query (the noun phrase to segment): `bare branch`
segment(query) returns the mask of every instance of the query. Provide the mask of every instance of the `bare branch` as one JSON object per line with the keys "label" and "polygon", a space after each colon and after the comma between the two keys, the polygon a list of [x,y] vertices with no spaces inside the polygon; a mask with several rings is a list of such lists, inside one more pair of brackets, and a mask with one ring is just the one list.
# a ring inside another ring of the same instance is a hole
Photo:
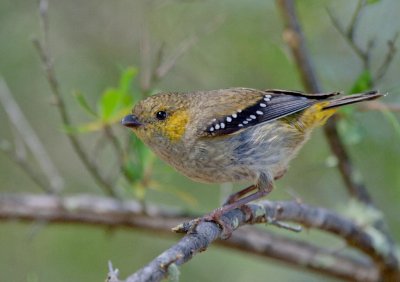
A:
{"label": "bare branch", "polygon": [[[60,114],[63,125],[70,126],[71,124],[69,116],[63,99],[61,93],[58,80],[55,73],[53,61],[50,51],[48,36],[49,25],[48,20],[48,0],[40,0],[39,5],[39,12],[43,34],[43,38],[42,42],[34,38],[33,43],[37,50],[46,74],[49,85],[53,94],[54,102]],[[79,158],[97,183],[108,195],[117,196],[113,186],[105,180],[96,165],[91,162],[90,159],[82,145],[74,134],[67,134],[68,138]]]}
{"label": "bare branch", "polygon": [[359,0],[350,22],[347,31],[347,36],[352,39],[354,40],[355,34],[355,30],[358,24],[362,9],[366,3],[365,4],[365,0]]}
{"label": "bare branch", "polygon": [[[135,201],[127,201],[123,202],[110,198],[92,196],[86,195],[65,197],[28,194],[24,195],[0,195],[0,220],[11,220],[40,221],[50,223],[77,223],[113,227],[130,227],[171,234],[170,228],[187,219],[187,215],[176,210],[158,207],[153,205],[148,205],[146,214],[143,214],[141,204]],[[292,239],[282,237],[250,228],[246,228],[242,230],[236,230],[230,240],[222,241],[217,241],[218,244],[267,258],[273,258],[294,265],[350,281],[378,281],[378,270],[368,261],[341,255],[336,252]],[[352,222],[324,209],[316,208],[292,202],[272,202],[266,201],[259,205],[249,205],[245,213],[238,209],[223,216],[236,228],[240,225],[245,224],[262,223],[266,221],[266,216],[280,220],[289,220],[340,235],[353,245],[357,245],[359,249],[370,251],[374,242],[371,238],[363,229]],[[202,222],[196,228],[196,232],[186,235],[174,248],[182,248],[185,252],[175,253],[171,256],[171,249],[165,252],[178,265],[189,259],[198,252],[204,250],[210,243],[221,235],[221,230],[217,224],[210,222]],[[154,264],[156,277],[162,278],[166,273],[164,268],[160,270],[160,264]],[[169,265],[172,260],[165,260],[164,266]],[[186,228],[190,228],[191,224],[185,224]],[[182,255],[182,259],[174,260]],[[131,278],[126,281],[136,281]],[[326,264],[327,259],[330,263]]]}
{"label": "bare branch", "polygon": [[[365,6],[365,0],[359,0],[349,25],[346,32],[339,22],[339,21],[330,9],[326,9],[331,20],[333,25],[344,39],[348,42],[349,45],[361,60],[363,64],[363,69],[370,71],[371,52],[375,44],[375,40],[373,39],[369,40],[366,47],[362,48],[355,40],[355,31],[362,11]],[[380,66],[375,76],[372,80],[372,84],[374,85],[381,80],[386,73],[393,60],[394,57],[397,51],[395,44],[398,37],[398,32],[396,32],[392,39],[387,42],[388,46],[388,50],[385,57]]]}
{"label": "bare branch", "polygon": [[362,111],[380,111],[387,110],[393,112],[400,112],[400,105],[398,104],[389,104],[378,101],[368,101],[370,102],[366,102],[361,105],[358,106],[358,110],[359,109]]}
{"label": "bare branch", "polygon": [[283,38],[286,43],[290,48],[293,55],[295,59],[297,68],[298,68],[301,80],[306,90],[317,93],[321,90],[313,65],[307,50],[304,37],[302,33],[300,25],[298,21],[294,5],[291,1],[282,0],[278,0],[277,3],[280,8],[282,16],[284,19],[285,25],[285,29],[283,33]]}
{"label": "bare branch", "polygon": [[148,20],[147,20],[149,12],[150,7],[148,7],[151,3],[147,1],[143,3],[145,10],[143,13],[143,17],[141,23],[141,30],[139,46],[140,56],[140,79],[141,89],[144,94],[146,94],[150,91],[152,82],[151,79],[151,50],[148,26]]}
{"label": "bare branch", "polygon": [[[15,162],[26,174],[32,181],[40,187],[46,192],[51,194],[54,193],[52,188],[48,183],[43,180],[43,176],[37,173],[24,157],[19,156],[16,152],[14,154],[8,146],[3,146],[3,144],[0,146],[0,150],[7,154],[9,158]],[[1,143],[7,142],[3,140],[3,142]]]}
{"label": "bare branch", "polygon": [[[378,281],[378,270],[370,262],[342,255],[335,251],[322,248],[305,242],[287,238],[281,235],[275,235],[269,232],[264,232],[258,229],[247,227],[235,231],[235,232],[229,240],[217,241],[223,244],[252,254],[256,254],[262,257],[268,257],[273,258],[290,265],[301,266],[320,273],[348,281]],[[328,268],[324,261],[326,258],[330,262]]]}
{"label": "bare branch", "polygon": [[[287,44],[290,46],[305,88],[307,91],[317,93],[322,91],[315,74],[314,66],[312,64],[305,44],[305,40],[303,36],[297,15],[295,10],[295,6],[292,0],[278,0],[277,2],[283,16],[285,24],[285,29],[284,34],[288,33],[291,34],[291,40],[285,36]],[[334,118],[331,118],[327,123],[324,130],[332,152],[339,160],[338,166],[349,193],[354,197],[362,202],[370,204],[371,203],[371,199],[364,185],[356,181],[354,177],[354,169],[348,154],[336,128],[336,122]]]}
{"label": "bare branch", "polygon": [[[11,124],[15,127],[21,137],[32,153],[40,167],[43,173],[46,177],[50,185],[40,186],[49,188],[51,189],[46,191],[52,193],[57,193],[61,191],[64,185],[64,182],[61,176],[42,143],[15,100],[14,99],[4,79],[0,77],[0,102],[3,106],[4,109],[7,114]],[[28,163],[19,161],[19,164],[22,165],[25,171],[32,176],[32,169],[28,167]],[[34,177],[35,181],[38,184],[36,175]]]}
{"label": "bare branch", "polygon": [[[286,29],[293,33],[299,44],[294,44],[288,43],[296,60],[296,63],[301,74],[304,86],[308,91],[315,92],[321,92],[321,89],[316,81],[315,72],[309,58],[295,8],[294,0],[278,0],[278,5],[283,15],[285,22]],[[364,184],[356,180],[353,165],[337,130],[335,118],[331,118],[324,128],[325,134],[328,140],[331,150],[339,160],[338,166],[343,179],[350,194],[361,202],[373,207],[372,200],[367,191]],[[380,219],[373,225],[382,232],[385,241],[390,247],[388,251],[391,259],[389,263],[384,260],[378,264],[381,269],[382,274],[385,280],[391,279],[400,280],[400,274],[398,260],[393,250],[392,241],[387,231],[383,219]],[[368,67],[368,61],[364,61],[365,67]],[[365,56],[369,57],[369,50]],[[373,257],[374,254],[366,252]]]}
{"label": "bare branch", "polygon": [[181,57],[197,43],[202,36],[212,33],[225,19],[224,16],[219,16],[205,26],[198,34],[194,34],[185,39],[179,44],[175,51],[170,57],[166,59],[159,65],[155,68],[154,79],[158,80],[162,79],[176,64]]}
{"label": "bare branch", "polygon": [[388,48],[388,50],[386,55],[380,67],[379,67],[374,79],[375,83],[379,82],[382,78],[383,78],[392,62],[397,50],[396,46],[395,46],[399,33],[395,33],[395,34],[392,39],[387,42]]}
{"label": "bare branch", "polygon": [[348,28],[346,33],[345,29],[341,25],[339,21],[330,9],[326,9],[331,20],[333,25],[354,51],[362,61],[364,69],[369,69],[370,59],[370,53],[372,50],[373,45],[373,41],[370,41],[365,50],[356,43],[354,35],[355,29],[362,9],[365,5],[361,4],[364,0],[360,0],[354,13],[353,14],[352,20]]}
{"label": "bare branch", "polygon": [[[264,201],[257,204],[250,204],[246,205],[241,209],[237,209],[223,214],[221,218],[233,229],[237,229],[241,225],[246,224],[265,223],[268,218],[285,221],[291,221],[302,224],[306,226],[322,230],[339,236],[345,240],[348,244],[369,255],[379,265],[390,262],[391,263],[395,262],[391,256],[375,248],[374,238],[361,227],[356,225],[351,221],[327,210],[299,204],[295,202],[276,202]],[[195,220],[187,223],[180,224],[175,230],[181,232],[190,232],[185,236],[179,242],[161,254],[146,266],[134,274],[127,278],[126,282],[145,281],[159,281],[167,275],[168,267],[173,264],[178,266],[188,261],[197,253],[203,251],[216,239],[221,238],[222,232],[217,223]],[[354,281],[356,276],[352,276]]]}

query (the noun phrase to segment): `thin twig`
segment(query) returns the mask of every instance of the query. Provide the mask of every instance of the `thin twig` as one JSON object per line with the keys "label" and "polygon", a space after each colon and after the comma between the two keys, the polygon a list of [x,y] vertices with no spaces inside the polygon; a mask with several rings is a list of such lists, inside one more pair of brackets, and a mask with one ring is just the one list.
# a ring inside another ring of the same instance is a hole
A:
{"label": "thin twig", "polygon": [[25,173],[32,181],[46,192],[50,194],[54,194],[53,189],[48,183],[43,180],[43,176],[39,174],[32,168],[31,163],[27,162],[27,160],[16,154],[18,153],[14,153],[9,149],[11,148],[5,148],[1,147],[0,150],[7,154],[9,158],[15,162]]}
{"label": "thin twig", "polygon": [[115,135],[111,127],[109,126],[104,126],[104,131],[106,138],[110,141],[113,148],[117,157],[117,165],[122,174],[128,182],[134,182],[135,180],[124,165],[125,160],[124,158],[126,154],[118,139]]}
{"label": "thin twig", "polygon": [[354,40],[354,33],[359,16],[364,5],[362,4],[363,0],[360,0],[358,5],[353,14],[352,20],[349,26],[346,31],[341,25],[339,21],[331,10],[328,7],[327,12],[333,25],[336,29],[347,42],[361,60],[363,64],[363,69],[369,69],[370,65],[370,53],[372,50],[373,45],[373,41],[371,41],[368,44],[366,49],[361,48]]}
{"label": "thin twig", "polygon": [[396,32],[392,39],[387,42],[388,48],[388,50],[384,59],[381,65],[378,69],[374,79],[375,84],[381,80],[384,76],[389,68],[397,51],[396,45],[395,45],[399,35],[399,32]]}
{"label": "thin twig", "polygon": [[[33,39],[33,43],[37,50],[44,68],[51,90],[53,94],[54,102],[60,114],[63,125],[70,126],[71,124],[69,116],[63,99],[61,93],[58,80],[55,73],[53,61],[50,51],[48,36],[49,25],[48,20],[48,0],[40,0],[39,5],[39,11],[42,28],[43,38],[42,42],[37,39]],[[91,163],[90,159],[82,145],[74,134],[67,134],[68,138],[78,156],[86,168],[98,184],[108,195],[117,196],[112,185],[105,180],[96,165]]]}
{"label": "thin twig", "polygon": [[[278,5],[282,13],[285,23],[286,29],[293,33],[298,44],[294,44],[290,41],[287,42],[291,48],[294,56],[296,60],[296,64],[301,74],[304,86],[307,91],[316,92],[322,92],[318,83],[306,48],[305,43],[295,8],[294,0],[278,0]],[[350,194],[355,198],[373,208],[372,200],[363,184],[356,180],[353,165],[337,130],[335,118],[331,118],[324,128],[325,134],[328,140],[331,149],[339,161],[338,167],[343,179]],[[397,258],[393,250],[393,243],[386,229],[386,226],[381,218],[374,225],[377,229],[381,231],[386,243],[390,246],[388,252],[392,260],[389,264],[384,262],[378,264],[381,270],[381,273],[384,279],[395,279],[400,280],[400,272]],[[368,68],[368,60],[364,65]],[[365,55],[369,58],[369,51]]]}
{"label": "thin twig", "polygon": [[[289,32],[292,34],[291,38],[296,38],[296,40],[286,40],[286,42],[290,47],[295,58],[297,67],[301,76],[305,90],[315,93],[323,92],[316,77],[314,67],[312,63],[306,47],[305,42],[297,16],[293,1],[291,0],[279,0],[277,1],[284,19],[285,25],[285,33]],[[335,154],[339,161],[339,169],[345,182],[347,188],[350,194],[361,201],[367,203],[371,203],[371,198],[363,185],[355,181],[352,163],[337,130],[335,119],[331,118],[327,123],[324,130],[332,151]]]}
{"label": "thin twig", "polygon": [[350,22],[346,33],[348,37],[352,39],[354,42],[355,35],[355,31],[357,27],[361,13],[362,9],[366,3],[365,4],[365,0],[359,0],[356,7],[355,11],[354,11]]}
{"label": "thin twig", "polygon": [[202,36],[209,34],[215,31],[218,26],[225,20],[225,17],[220,15],[210,22],[211,23],[206,24],[204,28],[196,34],[190,36],[179,43],[175,51],[167,58],[158,65],[155,70],[153,75],[154,79],[153,83],[165,77],[176,64],[181,57],[197,43]]}
{"label": "thin twig", "polygon": [[143,2],[144,7],[144,11],[142,13],[141,29],[139,45],[140,59],[140,86],[142,91],[144,95],[148,95],[151,88],[151,72],[152,74],[151,65],[151,50],[149,30],[148,23],[150,5],[152,5],[147,1]]}
{"label": "thin twig", "polygon": [[284,40],[290,48],[293,55],[295,59],[297,68],[298,68],[301,80],[306,90],[312,92],[316,93],[320,92],[321,87],[320,86],[314,68],[304,41],[305,40],[299,23],[297,17],[295,9],[293,3],[290,1],[278,1],[278,5],[281,9],[281,13],[285,23],[285,28],[283,34],[283,38]]}
{"label": "thin twig", "polygon": [[360,104],[358,107],[359,110],[364,111],[381,111],[383,110],[393,112],[400,112],[400,104],[391,104],[385,103],[378,101],[371,101]]}
{"label": "thin twig", "polygon": [[[10,121],[32,153],[48,181],[50,185],[39,185],[42,187],[51,187],[47,192],[54,193],[59,193],[62,189],[64,185],[64,181],[62,178],[55,165],[48,154],[43,144],[30,124],[15,100],[3,78],[0,77],[0,101]],[[19,161],[19,165],[23,165],[25,170],[33,171],[32,169],[28,169],[28,163]]]}
{"label": "thin twig", "polygon": [[[23,195],[9,194],[2,194],[0,198],[0,220],[43,221],[49,223],[69,223],[92,224],[97,226],[138,228],[159,233],[171,234],[171,227],[187,219],[187,215],[175,209],[167,208],[162,208],[152,205],[147,205],[147,213],[143,215],[141,205],[136,201],[127,201],[123,202],[110,198],[85,195],[64,197],[28,194]],[[236,230],[230,240],[215,242],[230,248],[267,258],[272,258],[333,277],[338,277],[348,281],[378,281],[378,271],[369,261],[343,255],[300,241],[248,228],[243,230]],[[349,242],[363,246],[358,248],[365,250],[370,250],[374,242],[363,229],[352,222],[324,209],[316,208],[292,202],[273,202],[265,201],[258,205],[249,205],[245,215],[239,208],[222,216],[236,229],[239,225],[265,222],[266,214],[278,220],[289,220],[330,232],[334,234],[338,234]],[[176,245],[165,252],[163,266],[169,265],[172,259],[178,265],[186,261],[206,247],[203,243],[208,242],[207,245],[220,236],[221,232],[220,227],[212,222],[203,222],[196,227],[196,232],[186,236]],[[160,269],[161,261],[157,260],[158,264],[154,264],[154,269],[146,274],[162,278],[166,269]],[[170,251],[180,245],[182,256]],[[142,275],[143,280],[137,281],[159,281],[144,279]],[[136,281],[131,278],[126,281]],[[176,260],[177,256],[182,259]],[[248,211],[253,215],[249,216]]]}
{"label": "thin twig", "polygon": [[[359,0],[348,27],[346,32],[344,28],[343,28],[334,14],[330,9],[326,9],[333,25],[336,29],[347,42],[352,49],[357,55],[361,60],[363,64],[363,69],[371,72],[371,68],[370,64],[371,58],[371,53],[373,48],[375,44],[375,40],[372,39],[368,41],[366,48],[362,48],[355,40],[355,33],[360,16],[363,9],[366,5],[365,0]],[[397,51],[395,44],[398,37],[398,32],[396,32],[392,39],[387,42],[388,46],[388,50],[385,57],[377,71],[375,77],[373,77],[371,83],[375,85],[383,78],[392,62],[395,55]]]}

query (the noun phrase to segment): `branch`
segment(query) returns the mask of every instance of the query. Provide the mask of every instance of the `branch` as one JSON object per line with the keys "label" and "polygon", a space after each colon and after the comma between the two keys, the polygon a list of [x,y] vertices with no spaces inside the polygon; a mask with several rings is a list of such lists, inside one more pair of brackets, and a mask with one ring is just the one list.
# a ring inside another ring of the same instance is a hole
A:
{"label": "branch", "polygon": [[[224,222],[230,224],[232,229],[236,229],[240,226],[246,224],[264,223],[269,221],[286,220],[302,224],[306,226],[316,228],[337,235],[346,240],[347,243],[372,257],[378,265],[385,263],[392,262],[392,258],[381,252],[375,248],[374,238],[353,222],[327,210],[299,204],[295,202],[276,202],[264,201],[258,204],[250,204],[241,209],[237,209],[226,213],[222,215]],[[185,236],[179,242],[164,252],[142,269],[127,278],[126,282],[147,281],[159,281],[168,275],[170,265],[178,266],[186,262],[199,252],[203,251],[215,240],[221,237],[222,233],[220,227],[215,223],[195,220],[191,222],[179,225],[175,230],[181,232],[190,232]],[[355,275],[351,279],[356,280]]]}
{"label": "branch", "polygon": [[[135,201],[129,201],[121,202],[111,198],[91,196],[81,196],[59,197],[47,195],[11,195],[0,195],[0,220],[11,220],[38,221],[50,223],[70,223],[91,224],[99,226],[139,228],[158,233],[162,232],[172,234],[170,228],[189,218],[178,210],[163,208],[148,204],[146,214],[143,214],[141,204]],[[368,261],[341,255],[336,252],[302,242],[248,228],[244,230],[236,230],[230,240],[216,242],[224,246],[268,258],[273,258],[283,262],[302,267],[334,277],[338,277],[350,281],[378,281],[378,270]],[[290,220],[338,234],[365,247],[359,249],[370,250],[373,240],[359,227],[350,221],[323,209],[315,208],[291,202],[282,202],[274,203],[266,201],[262,205],[249,205],[249,213],[243,213],[240,209],[230,212],[224,216],[231,223],[238,219],[235,229],[240,225],[265,222],[265,214],[277,220]],[[221,232],[217,224],[210,222],[204,222],[197,225],[196,232],[185,236],[178,245],[188,251],[184,256],[187,260],[196,253],[204,249],[210,243],[219,237]],[[164,269],[157,268],[156,274],[161,279],[165,274]],[[193,247],[192,243],[201,243]],[[190,223],[182,226],[191,227]],[[171,258],[177,257],[175,252]],[[180,260],[174,263],[184,263]],[[172,251],[167,251],[170,256]]]}
{"label": "branch", "polygon": [[209,34],[215,31],[218,26],[225,20],[225,16],[218,16],[212,21],[206,24],[203,29],[196,34],[190,36],[178,44],[178,46],[173,54],[158,65],[155,70],[153,80],[157,81],[161,79],[168,74],[170,70],[174,67],[180,58],[192,47],[197,43],[202,36]]}
{"label": "branch", "polygon": [[39,178],[38,179],[29,165],[21,159],[17,157],[17,161],[29,175],[33,176],[34,181],[38,184],[41,183],[40,186],[50,193],[57,193],[61,191],[64,185],[64,181],[55,166],[39,138],[13,97],[4,79],[0,77],[0,101],[11,123],[14,127],[32,153],[48,181],[50,185],[45,185],[42,180],[38,182]]}
{"label": "branch", "polygon": [[307,91],[316,93],[321,92],[321,88],[315,72],[313,64],[308,52],[302,32],[300,24],[298,20],[295,8],[293,2],[289,0],[278,0],[277,2],[284,20],[285,25],[285,29],[283,33],[283,38],[286,43],[289,47],[295,59],[297,68],[301,78],[302,83]]}
{"label": "branch", "polygon": [[382,79],[386,73],[390,66],[397,51],[395,44],[399,35],[398,31],[397,33],[395,33],[392,39],[387,41],[388,49],[387,53],[384,59],[375,76],[374,81],[376,83]]}
{"label": "branch", "polygon": [[[286,31],[293,35],[289,38],[295,38],[295,40],[287,40],[287,44],[291,47],[294,56],[296,60],[296,64],[301,75],[304,86],[307,91],[314,92],[321,92],[321,89],[316,78],[314,68],[309,57],[305,43],[304,37],[302,33],[293,0],[278,0],[277,2],[283,16],[285,23]],[[331,118],[324,128],[325,134],[328,140],[331,150],[339,160],[338,164],[339,170],[346,185],[347,189],[352,196],[361,202],[371,207],[374,207],[372,201],[364,184],[356,180],[353,166],[348,153],[341,139],[337,130],[335,118]],[[393,243],[386,229],[384,222],[381,218],[374,224],[383,234],[385,242],[390,246],[389,250],[390,262],[387,264],[383,261],[377,264],[381,269],[384,279],[395,279],[400,281],[400,272],[397,258],[393,250]],[[353,39],[352,27],[349,33]],[[360,12],[361,8],[356,10],[356,14]],[[357,20],[353,20],[352,23],[354,26]],[[369,55],[369,49],[365,52]],[[368,62],[364,63],[368,66]],[[370,252],[369,255],[374,256]]]}
{"label": "branch", "polygon": [[[285,24],[285,30],[284,34],[291,33],[290,37],[284,36],[286,42],[290,47],[296,61],[296,65],[302,78],[303,84],[306,90],[307,91],[317,93],[322,91],[315,74],[314,66],[312,64],[305,44],[305,40],[300,27],[294,4],[292,0],[278,0],[277,2],[283,16]],[[331,118],[327,123],[324,129],[327,138],[332,151],[339,161],[338,165],[343,179],[350,194],[357,199],[364,203],[371,204],[371,199],[364,185],[356,181],[354,175],[354,170],[350,158],[340,137],[336,127],[336,122],[334,118]]]}
{"label": "branch", "polygon": [[147,20],[143,18],[142,24],[141,39],[140,43],[141,65],[142,72],[141,83],[142,92],[147,94],[154,85],[165,77],[176,65],[181,58],[192,48],[197,44],[201,37],[209,34],[215,31],[218,26],[225,20],[224,16],[219,15],[215,19],[208,23],[206,23],[202,29],[192,34],[177,44],[175,49],[169,56],[165,56],[165,44],[161,44],[157,52],[155,66],[152,71],[150,56],[151,50]]}
{"label": "branch", "polygon": [[326,9],[333,25],[336,29],[347,42],[353,50],[361,60],[363,64],[363,69],[369,69],[370,65],[370,54],[372,50],[373,45],[373,41],[370,41],[366,48],[364,49],[358,45],[355,41],[355,30],[359,20],[361,12],[365,5],[364,0],[359,0],[356,8],[353,14],[352,19],[346,31],[341,25],[336,17],[330,9]]}
{"label": "branch", "polygon": [[281,235],[275,235],[269,232],[265,232],[258,229],[247,227],[235,231],[229,240],[217,241],[218,243],[255,255],[265,258],[266,257],[272,258],[286,264],[303,267],[324,275],[342,279],[348,281],[378,281],[378,277],[379,273],[377,268],[373,266],[371,262],[342,255],[333,250],[323,248],[298,240],[286,238]]}
{"label": "branch", "polygon": [[385,103],[378,101],[369,101],[359,105],[358,108],[359,109],[362,111],[385,111],[396,112],[400,112],[400,104],[396,104],[390,103],[392,104]]}
{"label": "branch", "polygon": [[[49,25],[48,20],[48,0],[40,0],[39,5],[39,11],[41,26],[42,26],[43,40],[41,41],[35,38],[33,43],[39,55],[46,74],[47,80],[53,93],[54,103],[57,107],[60,114],[63,125],[67,126],[71,126],[70,117],[67,111],[63,97],[62,97],[58,80],[56,76],[52,56],[51,56],[48,38]],[[105,180],[95,164],[92,163],[84,148],[75,135],[71,134],[67,134],[67,136],[74,149],[81,161],[97,183],[108,195],[117,196],[112,185]]]}
{"label": "branch", "polygon": [[[347,31],[340,25],[339,21],[330,9],[326,9],[333,25],[340,34],[347,42],[354,52],[359,57],[363,64],[363,69],[371,72],[371,68],[370,64],[371,58],[371,51],[375,44],[374,40],[370,40],[365,48],[362,48],[355,40],[355,31],[362,11],[366,5],[365,0],[359,0],[356,8],[353,14],[352,19],[347,29]],[[388,50],[383,60],[371,82],[372,86],[379,82],[383,78],[392,62],[395,55],[397,51],[395,44],[397,40],[398,36],[398,32],[396,32],[392,39],[388,40],[387,44],[388,46]]]}

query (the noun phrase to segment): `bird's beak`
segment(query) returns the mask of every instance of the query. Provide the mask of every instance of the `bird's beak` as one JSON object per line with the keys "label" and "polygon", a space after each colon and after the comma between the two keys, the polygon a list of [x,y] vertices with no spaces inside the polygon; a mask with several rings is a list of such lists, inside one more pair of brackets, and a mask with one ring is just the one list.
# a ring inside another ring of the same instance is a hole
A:
{"label": "bird's beak", "polygon": [[125,116],[121,121],[121,124],[129,128],[135,128],[141,126],[142,124],[135,115],[130,114],[130,115]]}

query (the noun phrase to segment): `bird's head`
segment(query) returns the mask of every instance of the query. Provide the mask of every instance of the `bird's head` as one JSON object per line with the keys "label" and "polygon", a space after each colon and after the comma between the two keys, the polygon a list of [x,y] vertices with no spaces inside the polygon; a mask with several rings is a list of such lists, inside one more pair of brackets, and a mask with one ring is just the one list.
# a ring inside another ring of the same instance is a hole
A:
{"label": "bird's head", "polygon": [[134,132],[142,141],[155,149],[154,147],[166,145],[179,141],[185,133],[189,118],[188,110],[189,106],[189,100],[184,94],[174,93],[161,93],[149,97],[137,103],[134,107],[131,114],[124,117],[121,122],[124,126],[131,128]]}

